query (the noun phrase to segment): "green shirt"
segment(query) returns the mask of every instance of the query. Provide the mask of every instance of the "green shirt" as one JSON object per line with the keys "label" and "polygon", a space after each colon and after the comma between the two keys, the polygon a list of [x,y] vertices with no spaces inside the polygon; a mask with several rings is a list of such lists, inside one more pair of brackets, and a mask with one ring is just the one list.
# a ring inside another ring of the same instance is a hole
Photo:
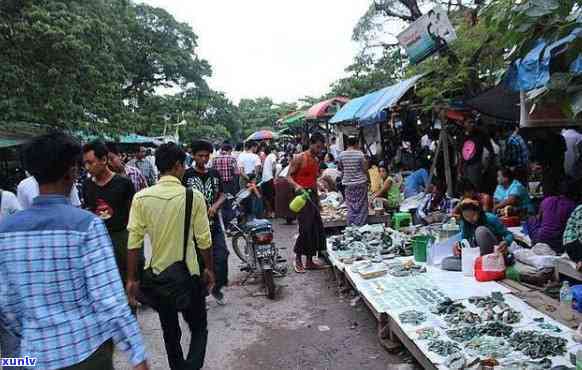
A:
{"label": "green shirt", "polygon": [[388,202],[390,208],[398,208],[402,200],[402,196],[400,191],[400,187],[401,183],[396,182],[395,178],[389,177],[385,180],[387,181],[391,181],[391,186],[388,191],[386,195]]}
{"label": "green shirt", "polygon": [[[152,260],[146,264],[145,268],[151,266],[156,274],[160,273],[172,264],[181,260],[183,255],[183,244],[186,189],[177,178],[170,176],[164,176],[153,186],[138,192],[134,197],[131,208],[128,226],[129,234],[128,249],[140,249],[146,233],[150,236],[152,244]],[[194,191],[190,236],[194,235],[199,249],[204,250],[211,247],[211,236],[205,199],[199,191]],[[195,248],[191,238],[186,255],[186,263],[192,275],[200,275]]]}
{"label": "green shirt", "polygon": [[582,204],[573,211],[568,220],[563,236],[563,244],[566,245],[576,241],[577,240],[582,242]]}

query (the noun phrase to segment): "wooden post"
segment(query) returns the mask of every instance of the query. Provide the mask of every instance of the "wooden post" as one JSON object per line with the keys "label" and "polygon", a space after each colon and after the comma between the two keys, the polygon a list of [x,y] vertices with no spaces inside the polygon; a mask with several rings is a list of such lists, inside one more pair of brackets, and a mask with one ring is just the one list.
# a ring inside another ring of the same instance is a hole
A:
{"label": "wooden post", "polygon": [[425,188],[430,184],[432,183],[432,180],[436,169],[437,163],[441,148],[443,140],[442,136],[443,132],[443,130],[441,130],[438,143],[437,144],[437,148],[435,152],[435,156],[434,156],[430,171],[428,181],[427,179],[427,184],[425,184]]}
{"label": "wooden post", "polygon": [[[381,123],[379,123],[380,138],[381,144],[381,154],[382,160],[386,160],[386,153],[384,137],[384,133],[383,124]],[[379,158],[378,158],[379,160],[381,159]]]}
{"label": "wooden post", "polygon": [[443,137],[444,141],[443,143],[444,157],[445,175],[447,187],[447,194],[452,197],[453,195],[453,183],[451,169],[450,165],[449,140],[449,136],[447,131],[445,127],[441,129],[444,133]]}

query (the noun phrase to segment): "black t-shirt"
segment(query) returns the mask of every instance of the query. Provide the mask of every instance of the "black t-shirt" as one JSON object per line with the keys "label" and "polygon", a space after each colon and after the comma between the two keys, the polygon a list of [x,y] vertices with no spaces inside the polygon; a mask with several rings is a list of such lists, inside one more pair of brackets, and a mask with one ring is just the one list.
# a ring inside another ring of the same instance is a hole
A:
{"label": "black t-shirt", "polygon": [[563,164],[565,159],[565,153],[567,150],[567,146],[564,137],[558,133],[549,132],[543,136],[545,137],[534,139],[532,155],[531,161],[538,162],[545,166],[550,168],[555,166],[563,168]]}
{"label": "black t-shirt", "polygon": [[86,179],[83,188],[84,207],[94,213],[104,221],[107,227],[110,232],[118,232],[126,229],[128,221],[131,202],[135,192],[132,182],[128,178],[116,174],[105,186],[99,186],[91,179]]}
{"label": "black t-shirt", "polygon": [[206,201],[207,208],[210,208],[217,200],[220,194],[224,192],[223,185],[219,172],[214,169],[208,169],[206,173],[201,173],[195,170],[195,168],[189,168],[185,173],[182,181],[184,186],[192,188],[202,193]]}

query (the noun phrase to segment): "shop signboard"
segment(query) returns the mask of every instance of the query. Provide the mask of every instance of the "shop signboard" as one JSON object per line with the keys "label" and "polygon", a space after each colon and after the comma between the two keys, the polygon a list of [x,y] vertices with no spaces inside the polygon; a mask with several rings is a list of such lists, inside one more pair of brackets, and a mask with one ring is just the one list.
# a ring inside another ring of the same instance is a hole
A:
{"label": "shop signboard", "polygon": [[445,47],[449,43],[457,38],[455,31],[448,18],[446,11],[440,7],[436,7],[418,19],[405,30],[397,36],[400,45],[404,47],[411,63],[418,64],[431,55]]}

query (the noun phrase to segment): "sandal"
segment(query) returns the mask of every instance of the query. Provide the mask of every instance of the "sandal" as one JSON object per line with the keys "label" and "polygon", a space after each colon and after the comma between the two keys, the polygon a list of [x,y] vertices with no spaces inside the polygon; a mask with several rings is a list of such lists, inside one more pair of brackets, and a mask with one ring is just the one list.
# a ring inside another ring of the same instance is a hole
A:
{"label": "sandal", "polygon": [[306,272],[305,268],[302,264],[298,264],[296,260],[294,263],[294,268],[296,273],[304,273]]}

